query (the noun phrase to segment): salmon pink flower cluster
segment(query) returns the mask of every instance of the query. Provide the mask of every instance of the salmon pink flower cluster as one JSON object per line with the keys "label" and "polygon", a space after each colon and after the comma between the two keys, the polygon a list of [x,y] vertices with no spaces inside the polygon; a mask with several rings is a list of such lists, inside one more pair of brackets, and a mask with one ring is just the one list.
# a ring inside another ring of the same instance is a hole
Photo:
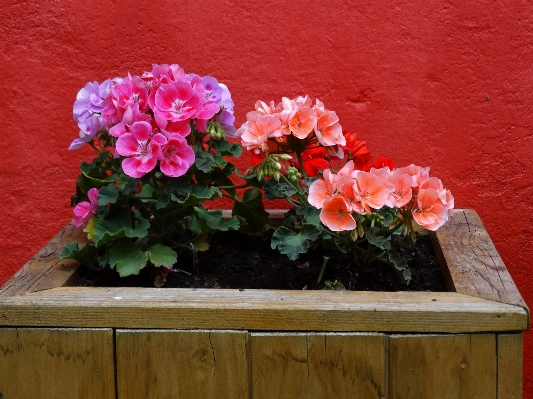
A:
{"label": "salmon pink flower cluster", "polygon": [[255,105],[255,110],[247,113],[247,121],[237,131],[237,136],[241,137],[242,143],[248,150],[252,150],[257,154],[261,152],[268,153],[279,148],[283,149],[291,146],[291,140],[298,139],[304,142],[304,147],[318,142],[322,146],[329,149],[331,153],[342,154],[340,146],[344,146],[346,141],[339,123],[339,119],[335,112],[326,109],[321,101],[317,99],[314,104],[308,96],[300,96],[294,99],[283,97],[281,102],[275,104],[272,100],[269,105],[262,101],[258,101]]}
{"label": "salmon pink flower cluster", "polygon": [[452,212],[454,201],[450,191],[443,188],[442,182],[437,178],[428,176],[429,168],[423,168],[413,165],[391,171],[388,166],[377,168],[372,167],[369,172],[354,169],[354,161],[350,161],[336,174],[329,169],[324,170],[323,177],[313,182],[309,188],[309,204],[321,210],[320,221],[332,231],[347,231],[354,230],[357,226],[355,215],[371,214],[385,206],[399,210],[398,218],[404,223],[409,223],[412,219],[419,225],[428,230],[436,230],[447,221]]}
{"label": "salmon pink flower cluster", "polygon": [[225,85],[218,83],[216,79],[210,76],[201,77],[193,74],[186,74],[179,65],[154,65],[152,70],[139,76],[128,76],[105,81],[100,86],[97,82],[89,83],[78,93],[73,109],[74,117],[80,128],[80,137],[72,142],[70,149],[78,148],[85,143],[94,144],[95,140],[104,138],[107,134],[116,140],[106,140],[104,145],[114,145],[116,155],[124,157],[122,165],[125,174],[131,177],[139,178],[152,171],[159,164],[162,173],[171,177],[181,177],[195,161],[195,153],[186,140],[193,126],[199,133],[205,133],[209,128],[210,132],[219,136],[235,135],[233,105],[229,91]]}
{"label": "salmon pink flower cluster", "polygon": [[449,190],[444,189],[442,181],[429,175],[429,169],[413,165],[396,169],[392,159],[381,157],[373,160],[367,145],[355,132],[343,131],[336,113],[325,108],[320,99],[313,102],[307,95],[292,99],[284,97],[280,103],[257,101],[254,110],[247,114],[247,121],[236,131],[243,146],[253,153],[252,164],[246,173],[261,182],[266,199],[284,199],[292,206],[287,221],[272,233],[272,247],[294,259],[311,248],[320,245],[327,249],[336,249],[349,254],[356,263],[359,258],[356,253],[364,254],[365,263],[374,258],[392,266],[407,283],[411,277],[407,264],[398,254],[404,245],[403,238],[408,236],[414,243],[417,234],[437,229],[445,223],[453,212],[454,200]]}

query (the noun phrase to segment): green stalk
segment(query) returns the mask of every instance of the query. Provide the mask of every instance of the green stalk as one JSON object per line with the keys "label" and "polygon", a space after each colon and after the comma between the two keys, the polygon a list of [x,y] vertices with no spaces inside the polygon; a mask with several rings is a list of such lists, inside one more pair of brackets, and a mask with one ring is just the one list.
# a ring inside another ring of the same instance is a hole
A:
{"label": "green stalk", "polygon": [[327,264],[330,258],[325,256],[324,257],[321,270],[318,277],[317,281],[317,285],[320,284],[321,281],[325,272]]}

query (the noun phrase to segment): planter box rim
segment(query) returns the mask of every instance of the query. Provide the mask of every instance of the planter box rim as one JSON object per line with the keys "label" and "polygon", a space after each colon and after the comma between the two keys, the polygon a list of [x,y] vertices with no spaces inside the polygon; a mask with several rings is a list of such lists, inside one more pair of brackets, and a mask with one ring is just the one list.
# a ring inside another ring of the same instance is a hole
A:
{"label": "planter box rim", "polygon": [[[189,329],[199,328],[294,331],[358,331],[460,333],[499,331],[520,331],[529,329],[529,311],[475,211],[471,210],[456,210],[451,220],[431,236],[450,292],[380,292],[346,291],[239,290],[84,287],[69,287],[69,281],[79,265],[74,260],[58,260],[57,253],[64,243],[74,240],[85,241],[84,232],[70,224],[63,229],[33,258],[16,273],[0,290],[0,326],[110,327],[115,328],[166,328]],[[284,210],[270,211],[272,217],[283,217]]]}

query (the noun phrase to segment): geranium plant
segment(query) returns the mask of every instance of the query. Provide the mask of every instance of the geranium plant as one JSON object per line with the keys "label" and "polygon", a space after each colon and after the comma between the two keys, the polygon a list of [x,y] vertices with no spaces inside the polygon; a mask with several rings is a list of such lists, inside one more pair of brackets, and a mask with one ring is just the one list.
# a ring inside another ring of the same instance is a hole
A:
{"label": "geranium plant", "polygon": [[[201,251],[208,248],[207,236],[212,232],[240,229],[246,222],[241,215],[255,223],[267,221],[259,191],[253,188],[247,191],[243,199],[238,199],[231,177],[235,168],[224,156],[238,157],[242,150],[240,145],[228,142],[225,136],[235,136],[233,104],[228,88],[213,77],[187,74],[177,65],[153,65],[152,70],[142,74],[87,84],[78,94],[73,109],[74,118],[80,129],[79,137],[71,143],[70,150],[86,145],[92,146],[98,155],[91,163],[81,163],[81,175],[76,179],[77,191],[73,201],[76,226],[83,226],[91,242],[81,248],[74,242],[68,244],[61,250],[60,257],[75,259],[90,266],[109,267],[116,269],[121,276],[135,274],[148,265],[168,272],[183,251]],[[205,201],[223,196],[228,196],[236,201],[233,218],[223,219],[221,210],[208,210],[203,207]]]}
{"label": "geranium plant", "polygon": [[429,175],[429,169],[413,165],[395,169],[392,160],[380,158],[372,164],[370,153],[364,142],[358,139],[356,134],[342,130],[336,112],[326,109],[318,99],[314,104],[308,96],[293,99],[283,98],[279,104],[257,101],[254,110],[247,114],[247,121],[237,131],[243,146],[253,152],[253,165],[247,173],[264,181],[262,187],[267,199],[285,198],[291,206],[289,216],[282,226],[272,230],[271,247],[293,259],[317,245],[347,253],[352,261],[360,264],[376,259],[388,264],[408,283],[410,279],[410,272],[406,261],[398,255],[398,249],[405,244],[405,238],[416,241],[416,232],[423,233],[428,230],[436,230],[447,220],[453,209],[454,203],[451,193],[444,188],[440,180]]}

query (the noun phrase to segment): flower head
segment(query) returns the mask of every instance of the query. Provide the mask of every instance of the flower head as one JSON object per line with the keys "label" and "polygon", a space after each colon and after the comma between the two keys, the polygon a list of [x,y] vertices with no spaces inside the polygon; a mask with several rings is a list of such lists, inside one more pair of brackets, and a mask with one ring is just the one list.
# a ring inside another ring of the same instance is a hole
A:
{"label": "flower head", "polygon": [[91,188],[87,193],[89,202],[85,201],[78,203],[75,207],[73,211],[74,215],[74,223],[77,228],[87,223],[96,213],[98,205],[98,196],[99,190],[95,188]]}

